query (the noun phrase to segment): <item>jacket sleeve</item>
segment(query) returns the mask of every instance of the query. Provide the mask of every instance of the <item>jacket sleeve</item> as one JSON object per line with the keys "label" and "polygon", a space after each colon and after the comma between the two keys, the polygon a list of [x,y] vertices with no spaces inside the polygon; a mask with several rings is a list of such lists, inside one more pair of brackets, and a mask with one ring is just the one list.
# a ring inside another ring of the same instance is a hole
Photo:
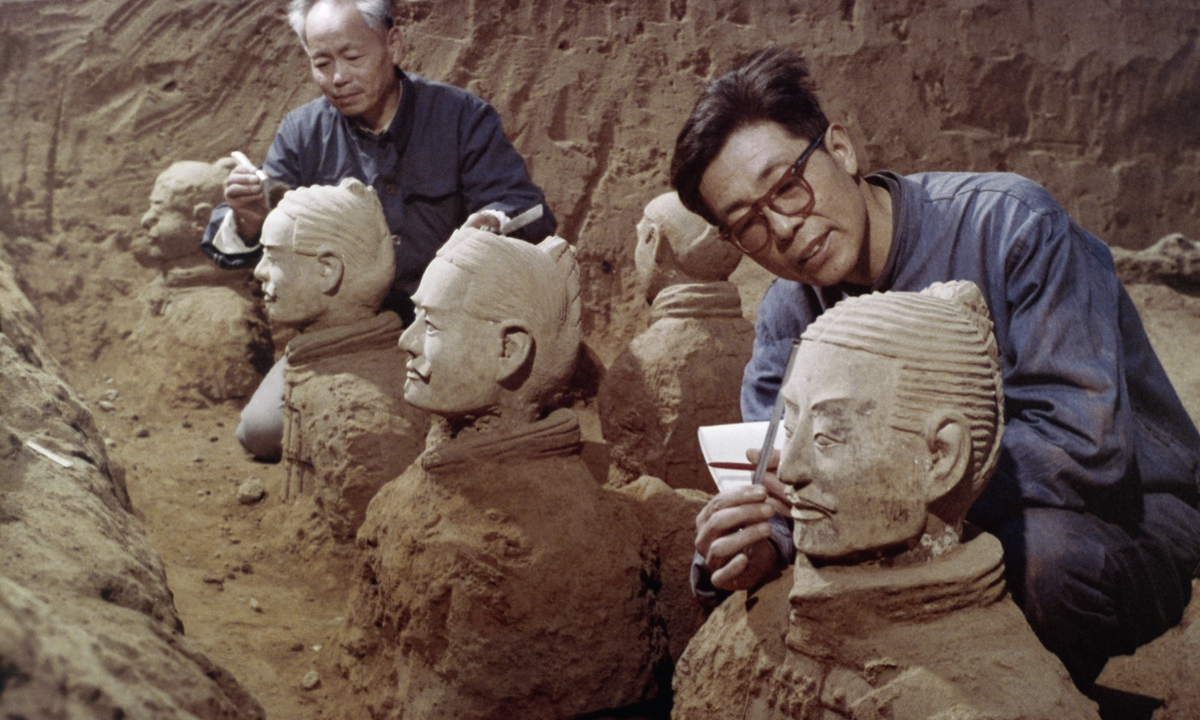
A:
{"label": "jacket sleeve", "polygon": [[[271,176],[282,180],[290,187],[298,187],[301,183],[301,159],[299,147],[299,135],[293,115],[289,114],[285,118],[276,134],[262,167]],[[217,247],[216,238],[231,211],[227,203],[220,203],[213,209],[201,243],[201,251],[219,266],[228,269],[237,269],[253,267],[257,264],[262,254],[258,236],[251,238],[241,238],[242,243],[249,249],[245,252],[224,252]]]}
{"label": "jacket sleeve", "polygon": [[759,305],[755,325],[755,337],[752,356],[744,371],[740,401],[743,423],[770,420],[775,400],[779,392],[792,344],[824,309],[841,297],[840,291],[815,289],[792,281],[774,279]]}
{"label": "jacket sleeve", "polygon": [[1118,506],[1139,489],[1129,470],[1132,444],[1132,418],[1126,385],[1120,322],[1120,289],[1108,248],[1073,223],[1062,208],[1045,193],[1044,201],[1011,218],[988,220],[1000,226],[982,229],[1004,239],[1003,279],[1003,308],[994,307],[1004,383],[1006,424],[996,473],[972,511],[972,520],[987,528],[1030,506],[1099,510]]}
{"label": "jacket sleeve", "polygon": [[464,123],[459,168],[462,191],[469,214],[486,209],[498,210],[511,218],[540,203],[544,207],[543,217],[513,234],[513,236],[532,242],[538,242],[556,231],[557,222],[545,201],[544,193],[529,177],[524,160],[506,137],[498,113],[488,104],[480,101],[471,105]]}

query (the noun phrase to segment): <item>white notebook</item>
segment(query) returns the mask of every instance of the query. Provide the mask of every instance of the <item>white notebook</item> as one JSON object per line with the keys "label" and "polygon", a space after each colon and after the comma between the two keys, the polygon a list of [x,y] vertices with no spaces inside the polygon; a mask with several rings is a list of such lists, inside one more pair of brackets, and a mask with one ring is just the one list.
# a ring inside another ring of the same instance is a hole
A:
{"label": "white notebook", "polygon": [[[700,446],[711,474],[720,491],[725,491],[741,485],[750,485],[753,475],[753,469],[738,469],[714,467],[712,463],[727,463],[750,466],[746,456],[747,448],[761,449],[769,423],[765,421],[698,427],[697,432]],[[782,451],[785,435],[781,425],[776,435],[774,446]]]}

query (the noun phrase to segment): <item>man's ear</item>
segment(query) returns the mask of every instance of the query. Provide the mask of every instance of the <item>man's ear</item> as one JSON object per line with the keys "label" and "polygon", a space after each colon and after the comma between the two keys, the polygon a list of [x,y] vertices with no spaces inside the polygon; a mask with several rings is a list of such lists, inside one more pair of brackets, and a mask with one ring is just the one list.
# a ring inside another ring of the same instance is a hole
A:
{"label": "man's ear", "polygon": [[859,172],[859,165],[854,147],[846,128],[838,124],[832,124],[826,131],[824,143],[825,148],[845,171],[853,177],[857,176]]}
{"label": "man's ear", "polygon": [[193,209],[193,217],[196,222],[202,226],[206,226],[214,206],[210,203],[203,202],[195,205]]}
{"label": "man's ear", "polygon": [[321,292],[327,295],[335,295],[340,287],[344,272],[344,265],[342,259],[330,250],[320,250],[316,258],[319,265],[318,286]]}
{"label": "man's ear", "polygon": [[500,326],[501,342],[501,354],[497,382],[507,389],[514,390],[520,387],[528,377],[532,367],[535,352],[534,341],[530,331],[513,321],[506,321]]}
{"label": "man's ear", "polygon": [[929,483],[927,504],[931,504],[950,493],[962,482],[970,464],[972,447],[969,421],[960,411],[940,410],[934,413],[926,424],[924,435],[930,451]]}
{"label": "man's ear", "polygon": [[386,42],[389,54],[393,64],[398,67],[400,66],[403,54],[403,45],[401,29],[398,25],[394,25],[388,31],[386,35]]}

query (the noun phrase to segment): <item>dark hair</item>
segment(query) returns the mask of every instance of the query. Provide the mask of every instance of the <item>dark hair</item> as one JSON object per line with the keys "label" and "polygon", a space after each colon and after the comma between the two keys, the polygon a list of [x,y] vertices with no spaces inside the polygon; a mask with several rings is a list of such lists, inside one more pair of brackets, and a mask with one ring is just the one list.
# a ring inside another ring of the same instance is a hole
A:
{"label": "dark hair", "polygon": [[686,207],[715,225],[718,221],[701,198],[699,188],[702,176],[734,132],[746,125],[763,121],[776,122],[799,139],[813,140],[824,132],[828,124],[815,93],[815,85],[810,77],[806,61],[797,51],[777,46],[771,46],[750,56],[731,71],[708,84],[679,133],[670,169],[671,184]]}

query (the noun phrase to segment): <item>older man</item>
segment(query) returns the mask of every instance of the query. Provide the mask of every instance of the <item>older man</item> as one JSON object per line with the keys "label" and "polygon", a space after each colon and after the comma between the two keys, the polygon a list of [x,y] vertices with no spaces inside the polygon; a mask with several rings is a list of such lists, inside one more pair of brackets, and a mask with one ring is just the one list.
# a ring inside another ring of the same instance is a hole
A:
{"label": "older man", "polygon": [[[498,114],[485,102],[463,90],[401,72],[401,32],[393,24],[391,0],[291,0],[287,19],[309,55],[313,77],[324,95],[287,114],[262,166],[265,173],[291,187],[335,184],[351,176],[376,189],[390,230],[397,235],[395,279],[382,307],[397,312],[406,325],[414,317],[411,299],[429,262],[451,233],[461,225],[497,229],[503,220],[545,202],[543,193],[529,178],[523,160],[505,136]],[[226,180],[226,202],[214,210],[201,246],[223,268],[253,267],[262,253],[258,241],[269,207],[263,184],[253,168],[241,165]],[[247,449],[262,460],[278,458],[282,434],[282,366],[269,372],[249,405],[238,434]],[[513,234],[520,239],[537,242],[554,232],[557,224],[548,208],[540,219]]]}
{"label": "older man", "polygon": [[[722,235],[778,277],[759,308],[755,352],[743,381],[743,418],[761,420],[775,402],[791,343],[812,321],[841,298],[875,290],[919,290],[937,281],[970,280],[979,286],[994,318],[1004,383],[1006,427],[995,478],[972,508],[971,519],[1003,542],[1010,588],[1042,642],[1062,659],[1079,686],[1090,686],[1110,656],[1130,652],[1180,621],[1200,559],[1200,513],[1195,509],[1200,478],[1200,437],[1155,356],[1132,303],[1116,278],[1108,247],[1074,223],[1058,203],[1033,182],[1011,174],[928,173],[904,177],[886,171],[864,175],[846,129],[825,119],[802,57],[776,47],[757,54],[707,88],[678,137],[671,178],[685,205],[722,229]],[[716,588],[748,588],[770,571],[777,553],[791,555],[791,540],[768,522],[777,510],[761,487],[719,495],[698,518],[697,551]]]}

